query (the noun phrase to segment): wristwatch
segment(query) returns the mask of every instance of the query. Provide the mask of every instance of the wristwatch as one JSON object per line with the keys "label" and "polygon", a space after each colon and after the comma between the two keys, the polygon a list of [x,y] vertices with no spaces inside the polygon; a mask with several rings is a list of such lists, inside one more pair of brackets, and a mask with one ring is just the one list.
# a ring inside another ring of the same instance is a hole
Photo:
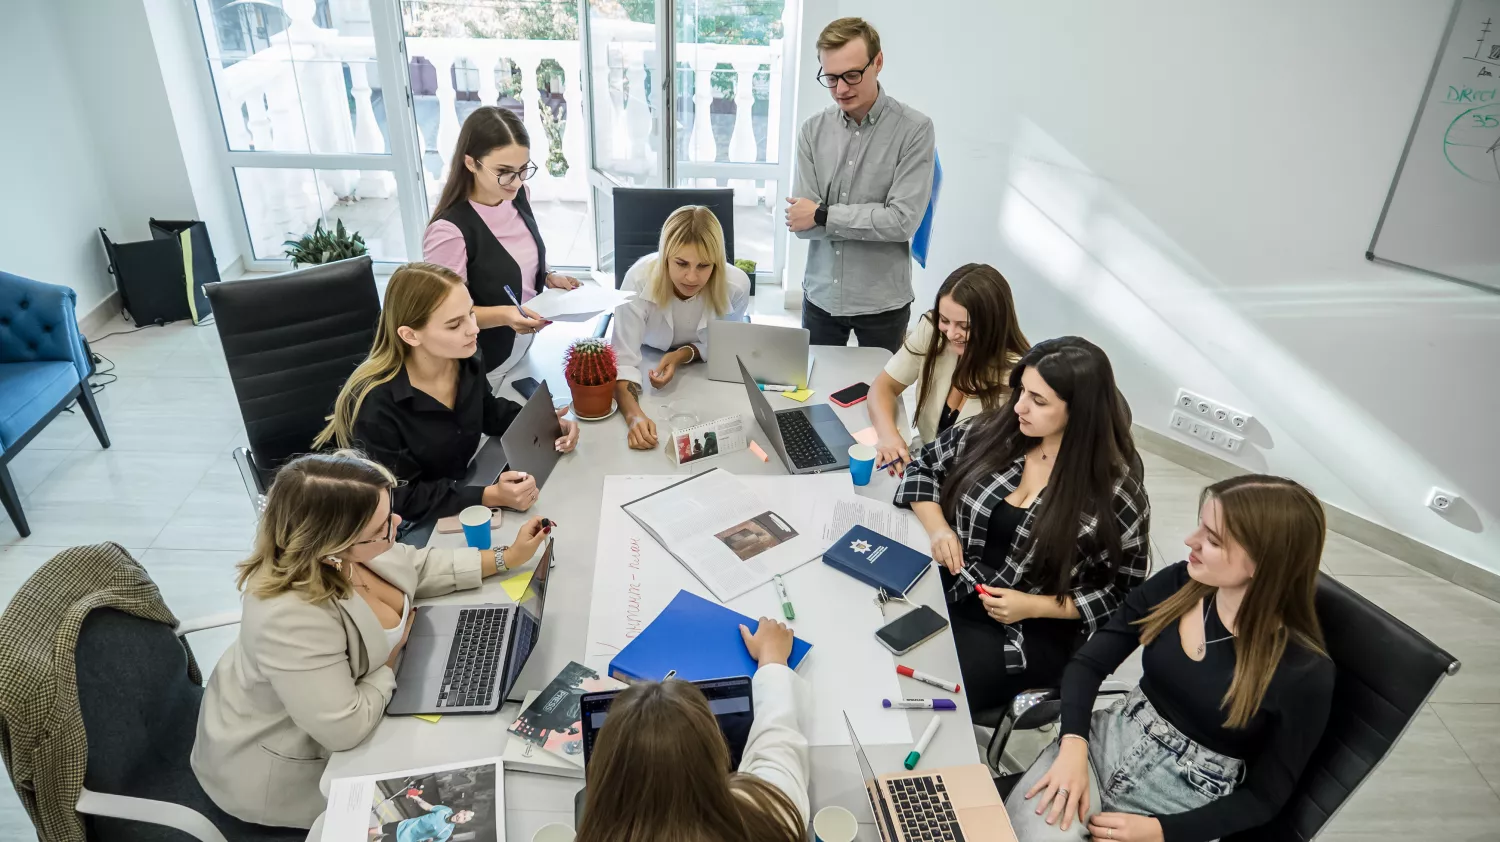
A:
{"label": "wristwatch", "polygon": [[814,216],[815,224],[819,226],[826,226],[827,222],[828,208],[827,203],[821,203],[817,209]]}
{"label": "wristwatch", "polygon": [[504,553],[509,550],[511,545],[504,545],[496,549],[496,558],[498,570],[503,571],[510,569],[505,561]]}

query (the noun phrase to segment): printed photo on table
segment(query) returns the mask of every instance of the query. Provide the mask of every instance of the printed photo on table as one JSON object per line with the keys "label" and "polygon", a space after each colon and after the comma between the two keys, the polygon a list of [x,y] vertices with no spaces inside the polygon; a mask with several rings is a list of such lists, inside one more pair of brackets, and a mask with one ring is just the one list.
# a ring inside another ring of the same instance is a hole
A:
{"label": "printed photo on table", "polygon": [[476,842],[493,842],[499,838],[497,830],[495,765],[476,765],[427,774],[376,781],[370,816],[368,842],[447,842],[451,839]]}
{"label": "printed photo on table", "polygon": [[676,437],[676,443],[679,465],[700,459],[716,455],[719,453],[717,433],[713,431],[707,431],[699,434],[682,433]]}
{"label": "printed photo on table", "polygon": [[797,536],[797,531],[774,513],[769,511],[715,534],[741,561],[746,561]]}

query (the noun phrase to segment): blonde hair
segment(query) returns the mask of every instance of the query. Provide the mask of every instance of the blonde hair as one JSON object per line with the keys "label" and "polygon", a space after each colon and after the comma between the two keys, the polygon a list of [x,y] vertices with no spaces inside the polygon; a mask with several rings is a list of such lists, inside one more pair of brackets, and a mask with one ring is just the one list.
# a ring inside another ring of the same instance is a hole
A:
{"label": "blonde hair", "polygon": [[856,38],[862,38],[867,46],[867,58],[872,61],[881,51],[880,37],[876,29],[861,17],[846,17],[832,21],[821,32],[816,42],[816,50],[820,53],[839,49]]}
{"label": "blonde hair", "polygon": [[399,267],[390,278],[374,342],[368,357],[353,372],[340,391],[327,425],[312,442],[313,449],[321,449],[331,442],[342,448],[353,447],[353,426],[365,398],[374,387],[391,380],[404,367],[412,348],[399,336],[398,329],[404,326],[419,330],[423,328],[454,287],[465,284],[463,279],[445,267],[433,263],[413,262]]}
{"label": "blonde hair", "polygon": [[354,545],[379,507],[381,498],[396,484],[389,470],[351,450],[304,455],[286,464],[277,473],[267,499],[250,556],[237,565],[236,587],[262,599],[296,591],[312,604],[347,598],[352,592],[349,580],[325,561]]}
{"label": "blonde hair", "polygon": [[693,205],[679,208],[670,215],[662,228],[657,256],[649,268],[645,297],[659,307],[668,307],[675,295],[669,272],[669,262],[676,252],[688,245],[696,246],[700,257],[712,265],[712,273],[708,282],[699,294],[704,296],[715,316],[722,316],[729,311],[730,304],[723,230],[715,215],[706,207]]}

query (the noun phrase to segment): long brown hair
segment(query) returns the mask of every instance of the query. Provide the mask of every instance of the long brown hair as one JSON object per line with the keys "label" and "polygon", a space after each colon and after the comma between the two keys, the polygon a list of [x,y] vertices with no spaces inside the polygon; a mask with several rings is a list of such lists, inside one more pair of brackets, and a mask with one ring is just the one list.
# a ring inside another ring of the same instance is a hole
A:
{"label": "long brown hair", "polygon": [[575,842],[802,842],[806,821],[794,804],[777,787],[751,775],[730,772],[730,753],[704,695],[687,682],[671,680],[634,685],[614,699],[587,770],[587,802]]}
{"label": "long brown hair", "polygon": [[313,441],[313,449],[320,449],[332,442],[341,448],[353,447],[353,427],[363,401],[372,388],[393,379],[406,363],[412,348],[398,334],[399,327],[407,326],[420,331],[455,287],[464,285],[464,280],[447,268],[436,264],[417,262],[402,265],[391,275],[370,355],[353,372],[340,391],[327,425]]}
{"label": "long brown hair", "polygon": [[[1060,337],[1039,342],[1013,367],[1009,375],[1010,397],[1000,409],[977,416],[965,438],[963,458],[942,484],[941,500],[946,519],[954,523],[963,498],[974,486],[1003,471],[1041,441],[1021,432],[1015,410],[1025,369],[1034,368],[1068,408],[1066,430],[1048,483],[1038,503],[1029,533],[1034,562],[1027,568],[1026,579],[1058,598],[1077,585],[1102,585],[1112,580],[1121,561],[1122,547],[1113,504],[1115,487],[1138,460],[1132,435],[1130,411],[1117,388],[1108,356],[1093,343],[1078,337]],[[1086,512],[1097,517],[1096,544],[1107,553],[1108,568],[1090,571],[1087,581],[1072,582],[1072,570],[1079,554],[1079,525]],[[1123,481],[1137,483],[1133,475]]]}
{"label": "long brown hair", "polygon": [[917,407],[924,406],[932,387],[932,374],[937,360],[947,347],[948,339],[938,328],[940,301],[947,296],[967,310],[969,325],[967,348],[957,363],[950,385],[966,395],[979,398],[985,410],[996,410],[1007,397],[1007,377],[1013,360],[1024,356],[1031,347],[1019,325],[1009,284],[1000,272],[987,264],[970,263],[958,268],[947,277],[938,290],[932,310],[924,316],[931,321],[932,333],[927,349],[916,349],[907,344],[908,352],[923,357]]}
{"label": "long brown hair", "polygon": [[[1242,547],[1256,566],[1235,621],[1237,633],[1233,641],[1236,657],[1234,676],[1220,706],[1228,708],[1225,728],[1244,728],[1254,717],[1290,640],[1319,655],[1325,655],[1323,638],[1315,607],[1316,581],[1326,533],[1325,512],[1316,496],[1291,479],[1265,475],[1242,475],[1207,486],[1200,496],[1200,506],[1210,498],[1219,501],[1224,535]],[[1177,622],[1217,589],[1192,580],[1138,621],[1142,646],[1148,645],[1170,625]]]}
{"label": "long brown hair", "polygon": [[277,473],[267,497],[250,556],[237,565],[237,588],[264,599],[294,590],[314,604],[348,597],[352,592],[349,580],[324,560],[346,550],[357,541],[395,480],[385,468],[353,451],[307,454],[288,462]]}
{"label": "long brown hair", "polygon": [[448,177],[429,223],[435,222],[456,204],[469,198],[474,182],[474,175],[465,164],[465,155],[477,162],[493,150],[516,144],[530,148],[529,134],[520,118],[510,110],[495,106],[482,106],[471,113],[463,122],[449,166]]}

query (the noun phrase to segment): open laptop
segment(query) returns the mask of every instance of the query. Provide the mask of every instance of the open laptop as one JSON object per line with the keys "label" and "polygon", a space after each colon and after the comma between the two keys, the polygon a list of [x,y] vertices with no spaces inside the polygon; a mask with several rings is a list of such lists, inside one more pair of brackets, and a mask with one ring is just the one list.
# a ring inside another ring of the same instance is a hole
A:
{"label": "open laptop", "polygon": [[489,437],[470,462],[464,485],[485,486],[494,484],[506,469],[531,474],[539,489],[552,471],[560,457],[554,442],[563,434],[547,384],[541,382],[501,437]]}
{"label": "open laptop", "polygon": [[810,332],[805,329],[712,319],[709,324],[709,351],[706,374],[710,380],[733,382],[740,379],[740,373],[734,362],[738,357],[758,383],[806,388],[814,362],[809,350]]}
{"label": "open laptop", "polygon": [[478,604],[422,606],[417,615],[396,670],[397,688],[386,709],[387,715],[493,713],[503,704],[539,638],[553,552],[553,541],[549,539],[525,592],[515,604]]}
{"label": "open laptop", "polygon": [[824,403],[775,411],[743,363],[738,361],[741,377],[758,423],[791,474],[811,474],[848,468],[848,450],[856,441],[833,410]]}
{"label": "open laptop", "polygon": [[844,718],[865,784],[877,829],[883,842],[1013,842],[1016,838],[1009,822],[1003,801],[992,782],[988,769],[981,764],[891,774],[876,776],[846,714]]}

